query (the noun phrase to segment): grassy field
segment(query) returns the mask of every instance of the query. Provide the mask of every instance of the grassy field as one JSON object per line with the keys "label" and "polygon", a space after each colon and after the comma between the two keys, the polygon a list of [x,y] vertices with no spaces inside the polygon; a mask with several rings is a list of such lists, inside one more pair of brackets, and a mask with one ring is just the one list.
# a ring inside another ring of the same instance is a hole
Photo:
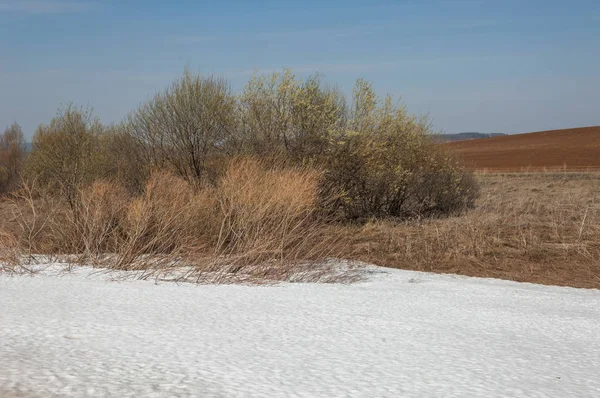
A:
{"label": "grassy field", "polygon": [[484,139],[469,140],[444,144],[460,156],[469,167],[478,170],[501,171],[505,172],[518,171],[551,171],[556,170],[589,171],[600,170],[600,126],[511,135]]}
{"label": "grassy field", "polygon": [[600,288],[600,173],[538,173],[478,174],[482,187],[482,194],[475,209],[459,217],[395,224],[388,222],[378,222],[337,233],[346,233],[353,258],[385,266],[416,270],[499,278],[527,282],[590,288]]}

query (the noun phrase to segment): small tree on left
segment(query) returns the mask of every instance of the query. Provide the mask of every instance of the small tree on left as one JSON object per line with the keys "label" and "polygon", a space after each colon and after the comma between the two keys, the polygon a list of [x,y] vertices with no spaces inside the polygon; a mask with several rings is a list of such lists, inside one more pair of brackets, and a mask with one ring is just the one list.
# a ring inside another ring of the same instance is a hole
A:
{"label": "small tree on left", "polygon": [[37,186],[48,190],[53,193],[61,195],[72,208],[75,204],[78,187],[92,182],[101,176],[103,168],[99,167],[103,161],[102,157],[104,152],[101,147],[101,142],[100,138],[104,131],[104,127],[97,118],[93,117],[91,110],[82,108],[69,104],[65,108],[60,109],[49,125],[40,125],[33,136],[32,151],[25,164],[24,176],[29,180],[35,180]]}

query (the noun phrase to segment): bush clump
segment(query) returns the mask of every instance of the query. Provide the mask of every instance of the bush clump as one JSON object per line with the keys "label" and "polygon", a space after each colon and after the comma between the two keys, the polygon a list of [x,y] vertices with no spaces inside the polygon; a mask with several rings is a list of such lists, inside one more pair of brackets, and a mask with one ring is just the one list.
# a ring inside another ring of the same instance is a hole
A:
{"label": "bush clump", "polygon": [[376,95],[370,83],[361,79],[357,80],[351,100],[347,101],[339,90],[325,86],[318,75],[302,80],[294,76],[290,70],[269,75],[255,75],[237,98],[223,79],[211,77],[205,78],[187,71],[166,90],[142,105],[119,126],[105,127],[87,111],[70,105],[56,116],[48,126],[40,126],[34,138],[33,151],[26,164],[26,176],[37,180],[38,184],[60,194],[73,207],[77,189],[99,179],[114,180],[134,194],[142,192],[149,177],[155,170],[166,170],[179,176],[194,187],[220,185],[230,162],[237,157],[251,157],[278,167],[311,167],[321,172],[320,191],[325,197],[337,200],[320,200],[322,209],[342,220],[360,220],[390,218],[399,219],[450,215],[472,207],[479,191],[475,179],[458,161],[430,138],[431,127],[427,119],[414,116],[390,97],[381,98]]}
{"label": "bush clump", "polygon": [[426,217],[452,214],[473,206],[478,190],[477,184],[471,173],[430,138],[431,128],[426,119],[410,115],[403,106],[394,104],[390,96],[383,99],[376,96],[370,83],[360,79],[356,82],[350,107],[340,91],[323,86],[318,75],[301,82],[289,70],[267,76],[253,76],[240,98],[240,116],[241,124],[236,141],[244,154],[251,154],[255,156],[283,158],[292,164],[313,165],[324,171],[323,185],[328,196],[336,194],[339,200],[326,202],[329,211],[344,219],[392,218]]}
{"label": "bush clump", "polygon": [[478,194],[477,184],[471,172],[467,171],[458,161],[430,139],[430,128],[427,119],[409,115],[405,108],[394,104],[389,96],[382,100],[375,95],[371,85],[363,80],[358,80],[354,90],[353,104],[348,119],[348,125],[331,144],[328,156],[325,160],[326,178],[325,184],[331,190],[339,192],[339,197],[332,210],[341,211],[343,217],[348,219],[428,217],[451,214],[472,207]]}
{"label": "bush clump", "polygon": [[[185,262],[203,270],[284,275],[291,265],[325,260],[339,250],[339,238],[325,233],[330,224],[378,219],[427,218],[454,214],[472,207],[479,191],[473,176],[457,160],[430,139],[431,127],[426,118],[415,117],[390,97],[378,98],[370,83],[359,78],[349,101],[338,89],[325,86],[318,75],[303,80],[286,71],[269,75],[255,75],[240,95],[234,95],[225,79],[202,77],[187,71],[169,87],[133,112],[119,125],[105,126],[88,110],[70,105],[58,112],[48,125],[41,125],[34,136],[32,152],[24,165],[25,189],[14,196],[29,210],[19,210],[23,233],[20,240],[31,253],[74,254],[80,262],[103,263],[124,270],[169,266]],[[13,175],[0,166],[0,184]]]}

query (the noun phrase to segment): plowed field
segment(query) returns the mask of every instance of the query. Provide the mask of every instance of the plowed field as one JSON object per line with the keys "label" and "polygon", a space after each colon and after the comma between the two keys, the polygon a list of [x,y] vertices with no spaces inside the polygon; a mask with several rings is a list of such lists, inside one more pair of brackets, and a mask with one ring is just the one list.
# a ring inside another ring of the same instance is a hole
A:
{"label": "plowed field", "polygon": [[444,144],[458,154],[466,163],[470,167],[477,170],[504,171],[525,171],[565,169],[574,171],[587,170],[600,170],[600,126],[546,131],[482,139],[477,139]]}

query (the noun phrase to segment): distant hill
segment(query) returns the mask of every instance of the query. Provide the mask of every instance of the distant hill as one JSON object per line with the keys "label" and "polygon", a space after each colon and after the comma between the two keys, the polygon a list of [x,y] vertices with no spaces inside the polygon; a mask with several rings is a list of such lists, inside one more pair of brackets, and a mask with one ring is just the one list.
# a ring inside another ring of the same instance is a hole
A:
{"label": "distant hill", "polygon": [[466,132],[461,133],[453,134],[433,134],[432,136],[436,141],[441,142],[451,142],[467,140],[487,138],[503,136],[507,134],[501,133],[492,133]]}
{"label": "distant hill", "polygon": [[529,133],[454,142],[443,144],[459,155],[470,168],[477,169],[502,170],[519,170],[529,168],[533,169],[566,167],[573,170],[589,168],[600,168],[600,126],[587,127]]}

